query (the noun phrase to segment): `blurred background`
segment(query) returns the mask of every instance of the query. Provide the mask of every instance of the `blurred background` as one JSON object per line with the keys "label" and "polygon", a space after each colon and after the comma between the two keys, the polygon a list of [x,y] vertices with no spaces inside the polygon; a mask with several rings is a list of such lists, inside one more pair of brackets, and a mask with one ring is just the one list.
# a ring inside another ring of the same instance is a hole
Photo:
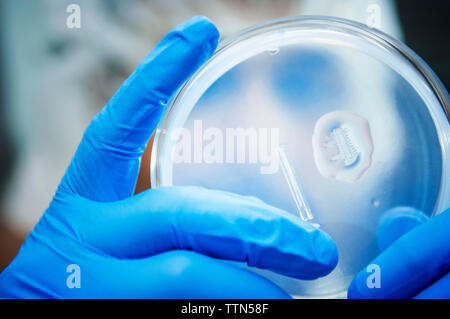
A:
{"label": "blurred background", "polygon": [[[214,21],[224,38],[243,29],[270,19],[295,15],[325,15],[342,17],[368,24],[374,16],[374,8],[379,11],[379,29],[405,42],[425,60],[437,74],[448,89],[450,84],[450,44],[448,40],[450,1],[388,0],[189,0],[0,0],[0,153],[0,271],[7,265],[17,252],[25,237],[47,207],[84,131],[91,119],[107,102],[128,75],[165,34],[178,24],[194,15],[204,14]],[[69,28],[65,22],[70,14],[66,10],[70,4],[80,5],[81,28]],[[148,178],[143,178],[138,188],[148,187]]]}

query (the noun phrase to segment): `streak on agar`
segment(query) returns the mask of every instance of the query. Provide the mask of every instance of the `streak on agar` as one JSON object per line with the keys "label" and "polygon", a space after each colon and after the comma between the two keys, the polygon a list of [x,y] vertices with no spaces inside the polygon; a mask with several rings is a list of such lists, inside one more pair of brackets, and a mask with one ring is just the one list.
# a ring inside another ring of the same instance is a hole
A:
{"label": "streak on agar", "polygon": [[343,160],[346,167],[356,162],[359,154],[349,137],[348,130],[347,128],[338,127],[331,132],[332,139],[328,145],[335,145],[339,149],[339,153],[336,156],[332,157],[332,161]]}
{"label": "streak on agar", "polygon": [[[295,177],[295,175],[291,165],[290,164],[283,146],[280,146],[277,150],[279,160],[281,165],[282,172],[285,178],[294,201],[298,210],[300,218],[304,221],[309,221],[314,218],[311,212],[309,206],[306,201],[303,190]],[[317,224],[312,224],[316,227],[320,226]]]}

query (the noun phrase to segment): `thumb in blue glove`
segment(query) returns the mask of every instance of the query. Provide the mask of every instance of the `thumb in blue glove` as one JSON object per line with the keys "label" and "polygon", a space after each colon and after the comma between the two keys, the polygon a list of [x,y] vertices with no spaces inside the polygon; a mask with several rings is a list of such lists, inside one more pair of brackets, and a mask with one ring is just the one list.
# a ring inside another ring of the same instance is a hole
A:
{"label": "thumb in blue glove", "polygon": [[215,50],[219,35],[213,24],[204,17],[195,17],[169,33],[144,60],[106,106],[94,119],[86,131],[75,155],[52,201],[40,221],[32,231],[15,259],[0,276],[0,297],[31,298],[88,298],[93,297],[116,298],[282,298],[289,296],[273,283],[253,273],[217,259],[246,262],[252,266],[269,269],[282,274],[302,279],[312,279],[328,274],[337,264],[337,250],[331,238],[325,233],[285,212],[265,204],[260,200],[228,193],[192,187],[174,187],[153,189],[132,197],[142,153],[159,120],[165,104],[180,86]]}
{"label": "thumb in blue glove", "polygon": [[430,219],[420,211],[406,207],[399,207],[388,211],[380,221],[377,232],[378,243],[380,250],[385,250],[369,265],[377,265],[379,270],[379,288],[367,284],[369,278],[372,274],[373,267],[367,268],[360,272],[355,278],[349,288],[348,293],[348,298],[450,298],[450,209]]}

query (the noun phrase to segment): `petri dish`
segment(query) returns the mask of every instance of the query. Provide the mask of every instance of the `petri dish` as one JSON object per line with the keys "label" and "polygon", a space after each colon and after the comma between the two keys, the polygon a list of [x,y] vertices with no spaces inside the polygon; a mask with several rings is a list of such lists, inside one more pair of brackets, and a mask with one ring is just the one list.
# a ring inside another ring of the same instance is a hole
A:
{"label": "petri dish", "polygon": [[259,269],[252,270],[270,279],[295,297],[314,298],[345,297],[347,288],[354,276],[379,253],[375,236],[378,222],[385,211],[396,206],[407,206],[419,209],[431,216],[450,206],[449,100],[447,91],[429,67],[407,46],[379,31],[352,21],[332,17],[304,16],[273,20],[243,31],[223,41],[211,59],[189,79],[170,102],[156,134],[152,150],[151,169],[152,187],[176,185],[195,185],[257,197],[314,224],[330,234],[336,242],[339,253],[339,264],[333,272],[322,278],[310,281],[297,280]]}

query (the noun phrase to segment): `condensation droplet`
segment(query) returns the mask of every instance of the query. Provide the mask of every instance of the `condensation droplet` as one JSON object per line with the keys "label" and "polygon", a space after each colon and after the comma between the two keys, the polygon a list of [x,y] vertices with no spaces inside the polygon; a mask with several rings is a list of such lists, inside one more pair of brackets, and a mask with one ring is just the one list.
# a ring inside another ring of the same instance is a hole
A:
{"label": "condensation droplet", "polygon": [[270,49],[267,51],[269,55],[275,55],[279,53],[280,49],[278,48],[274,48]]}

